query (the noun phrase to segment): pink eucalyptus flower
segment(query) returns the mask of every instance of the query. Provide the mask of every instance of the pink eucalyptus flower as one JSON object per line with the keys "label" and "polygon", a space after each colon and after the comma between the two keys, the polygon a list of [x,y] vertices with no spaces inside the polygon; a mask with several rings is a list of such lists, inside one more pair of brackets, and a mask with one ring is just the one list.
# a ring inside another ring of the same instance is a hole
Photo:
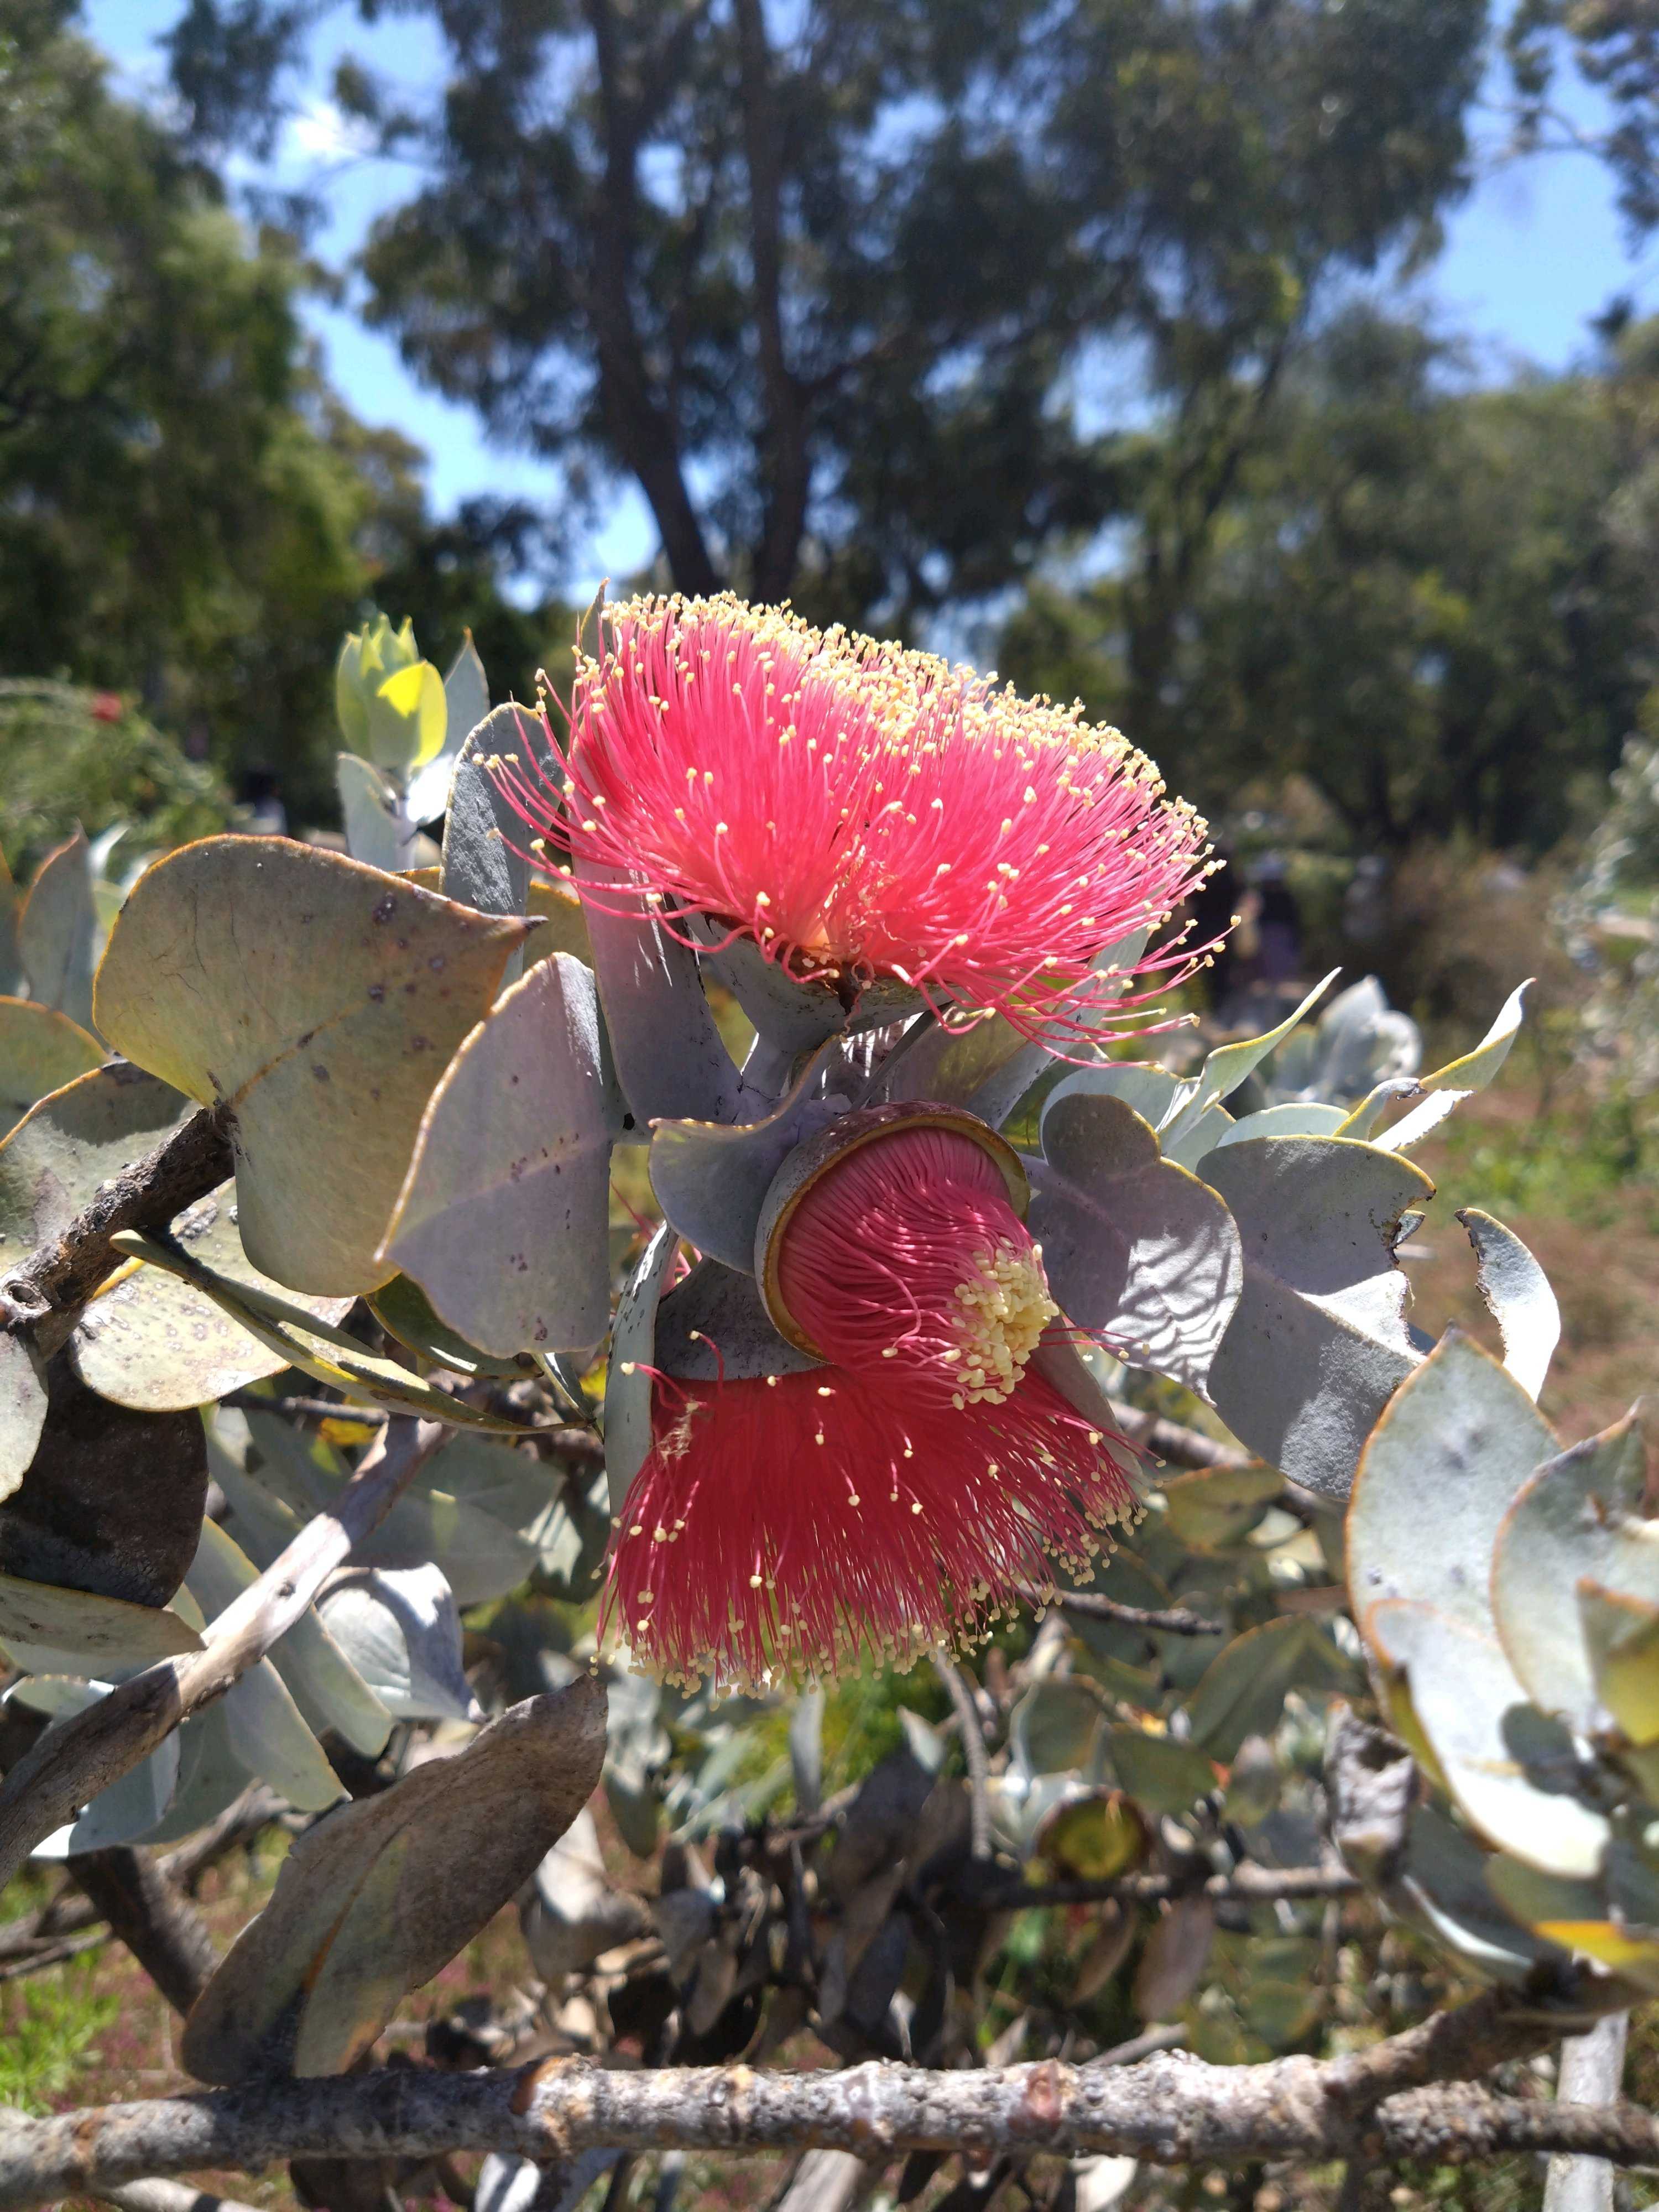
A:
{"label": "pink eucalyptus flower", "polygon": [[[1158,771],[1119,734],[927,655],[724,597],[707,601],[642,597],[604,611],[600,657],[578,656],[563,782],[518,759],[496,764],[503,788],[547,849],[634,884],[671,927],[687,909],[712,917],[803,981],[821,978],[846,991],[890,976],[918,987],[933,1003],[999,1008],[1026,1032],[1064,1012],[1103,947],[1164,919],[1204,876],[1205,826],[1182,802],[1165,800]],[[1167,948],[1141,968],[1187,972],[1200,954]]]}
{"label": "pink eucalyptus flower", "polygon": [[957,1129],[908,1123],[860,1143],[811,1180],[781,1223],[771,1308],[784,1333],[830,1363],[802,1372],[705,1383],[654,1379],[653,1448],[629,1492],[613,1554],[605,1613],[647,1666],[687,1684],[709,1673],[728,1687],[836,1672],[867,1654],[904,1665],[931,1647],[981,1638],[1029,1585],[1049,1586],[1049,1558],[1084,1575],[1113,1523],[1133,1519],[1139,1503],[1109,1439],[1028,1364],[1057,1312],[995,1153]]}

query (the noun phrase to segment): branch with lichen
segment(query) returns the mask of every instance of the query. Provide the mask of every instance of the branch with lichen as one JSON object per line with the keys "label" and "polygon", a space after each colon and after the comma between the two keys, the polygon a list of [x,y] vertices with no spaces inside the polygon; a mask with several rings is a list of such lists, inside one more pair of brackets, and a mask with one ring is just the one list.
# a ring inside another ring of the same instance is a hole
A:
{"label": "branch with lichen", "polygon": [[1164,2166],[1254,2157],[1465,2160],[1506,2150],[1589,2152],[1625,2165],[1659,2160],[1659,2120],[1629,2105],[1590,2106],[1494,2095],[1472,2077],[1547,2047],[1565,2024],[1560,2015],[1494,1992],[1358,2053],[1322,2063],[1300,2055],[1254,2066],[1221,2067],[1174,2051],[1115,2069],[1041,2063],[947,2072],[886,2063],[800,2072],[729,2068],[619,2069],[569,2059],[464,2075],[406,2068],[343,2077],[255,2081],[242,2087],[0,2125],[0,2212],[196,2169],[254,2168],[295,2155],[371,2158],[493,2151],[548,2162],[596,2148],[746,2154],[836,2148],[873,2161],[924,2149],[984,2156],[1004,2150],[1128,2155]]}

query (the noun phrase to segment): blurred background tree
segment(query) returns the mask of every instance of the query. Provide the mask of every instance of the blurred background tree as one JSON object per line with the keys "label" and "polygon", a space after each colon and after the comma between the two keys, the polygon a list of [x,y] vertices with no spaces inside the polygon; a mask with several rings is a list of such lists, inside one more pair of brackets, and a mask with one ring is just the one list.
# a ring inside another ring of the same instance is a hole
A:
{"label": "blurred background tree", "polygon": [[1286,373],[1212,521],[1209,556],[1189,580],[1172,638],[1156,648],[1157,684],[1146,684],[1139,640],[1162,626],[1160,521],[1183,464],[1177,441],[1149,432],[1140,458],[1147,494],[1121,568],[1081,590],[1036,589],[1006,626],[1000,659],[1015,678],[1073,695],[1136,731],[1177,784],[1222,814],[1253,783],[1260,803],[1288,775],[1304,777],[1328,803],[1336,835],[1357,851],[1398,854],[1426,837],[1462,832],[1481,844],[1535,857],[1556,844],[1574,811],[1595,811],[1653,673],[1652,506],[1659,410],[1659,328],[1641,325],[1608,336],[1601,361],[1571,376],[1523,376],[1504,389],[1471,389],[1453,347],[1421,327],[1361,307],[1324,328]]}
{"label": "blurred background tree", "polygon": [[[331,810],[331,669],[338,635],[378,587],[395,592],[440,651],[458,645],[469,622],[512,664],[542,650],[546,625],[524,623],[496,589],[499,532],[514,518],[477,513],[436,529],[424,508],[418,449],[399,435],[357,422],[324,382],[295,307],[305,270],[291,240],[269,230],[252,239],[226,203],[219,180],[163,122],[110,93],[101,58],[76,31],[65,0],[21,0],[0,28],[0,677],[59,676],[135,696],[179,744],[240,776],[252,766],[280,768],[291,805],[302,815]],[[15,788],[8,817],[27,810]]]}
{"label": "blurred background tree", "polygon": [[[1092,428],[1081,381],[1102,348],[1132,349],[1145,397],[1180,427],[1185,467],[1170,503],[1162,590],[1167,626],[1259,412],[1319,301],[1345,277],[1431,246],[1437,210],[1466,178],[1465,111],[1475,87],[1485,16],[1478,0],[1360,0],[1355,6],[1006,5],[1006,0],[823,0],[784,42],[757,0],[537,5],[488,0],[430,11],[444,44],[448,79],[422,107],[349,62],[336,74],[336,100],[417,168],[419,188],[374,225],[363,257],[371,319],[392,331],[423,379],[476,407],[492,432],[562,461],[579,490],[632,475],[647,499],[672,583],[690,592],[721,585],[892,628],[1006,588],[1065,532],[1097,528],[1134,502],[1139,486],[1115,435]],[[192,0],[172,40],[173,73],[200,145],[272,134],[316,12],[255,0]]]}
{"label": "blurred background tree", "polygon": [[888,631],[940,638],[1123,722],[1217,817],[1295,779],[1335,848],[1394,856],[1451,833],[1532,859],[1592,819],[1650,684],[1655,334],[1614,307],[1595,352],[1567,374],[1481,381],[1454,339],[1403,314],[1395,285],[1428,261],[1480,159],[1470,134],[1494,34],[1508,45],[1510,148],[1563,141],[1558,80],[1570,60],[1607,92],[1610,125],[1598,139],[1635,232],[1651,221],[1650,85],[1637,26],[1543,0],[1495,22],[1483,0],[1289,0],[1187,8],[1165,1],[823,0],[787,19],[755,0],[411,0],[437,63],[417,94],[342,50],[331,91],[362,148],[409,174],[355,257],[361,307],[427,386],[473,410],[492,444],[558,465],[552,504],[493,498],[434,517],[415,446],[358,419],[326,384],[299,314],[306,292],[342,282],[310,257],[326,195],[276,191],[266,161],[303,99],[322,24],[344,0],[183,0],[167,40],[170,102],[115,98],[67,0],[27,0],[8,17],[0,248],[15,307],[0,338],[0,671],[121,688],[173,737],[232,772],[275,768],[296,820],[331,818],[325,667],[335,636],[378,599],[445,665],[471,626],[498,693],[523,693],[568,633],[552,590],[585,526],[635,486],[659,541],[651,578],[692,591],[725,585]]}

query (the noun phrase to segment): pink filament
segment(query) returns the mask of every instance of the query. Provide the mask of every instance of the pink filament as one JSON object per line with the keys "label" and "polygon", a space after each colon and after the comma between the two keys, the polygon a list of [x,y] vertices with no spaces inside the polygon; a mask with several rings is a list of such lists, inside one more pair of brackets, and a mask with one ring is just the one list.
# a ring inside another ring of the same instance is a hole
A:
{"label": "pink filament", "polygon": [[708,1673],[726,1686],[758,1686],[775,1674],[817,1675],[854,1666],[862,1654],[904,1663],[933,1645],[981,1637],[1027,1584],[1049,1587],[1048,1554],[1085,1574],[1109,1524],[1133,1517],[1135,1492],[1103,1439],[1042,1377],[1028,1373],[1005,1402],[943,1408],[901,1378],[865,1378],[830,1367],[765,1380],[693,1385],[655,1396],[653,1448],[629,1491],[612,1558],[602,1617],[653,1670],[688,1683]]}
{"label": "pink filament", "polygon": [[809,1187],[787,1218],[779,1254],[779,1285],[786,1307],[822,1356],[862,1373],[883,1362],[946,1406],[961,1386],[958,1288],[976,1273],[975,1256],[999,1250],[1030,1256],[1032,1240],[1013,1212],[1001,1170],[978,1143],[955,1130],[922,1127],[896,1129],[853,1149]]}
{"label": "pink filament", "polygon": [[[519,761],[501,763],[497,777],[522,817],[550,846],[639,887],[611,896],[714,916],[799,975],[902,978],[937,999],[998,1006],[1028,1034],[1088,993],[1091,962],[1106,945],[1165,918],[1205,875],[1203,826],[1185,805],[1166,800],[1152,765],[1117,737],[934,659],[725,598],[708,601],[641,599],[605,611],[602,657],[579,662],[565,783]],[[1188,973],[1203,952],[1174,946],[1140,960],[1134,972]]]}

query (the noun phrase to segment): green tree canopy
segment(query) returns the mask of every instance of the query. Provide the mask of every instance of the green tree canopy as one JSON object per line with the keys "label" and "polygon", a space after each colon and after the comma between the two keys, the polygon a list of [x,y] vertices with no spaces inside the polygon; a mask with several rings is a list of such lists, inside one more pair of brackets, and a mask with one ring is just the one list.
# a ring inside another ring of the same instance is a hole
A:
{"label": "green tree canopy", "polygon": [[357,423],[323,383],[296,313],[301,269],[291,246],[272,233],[251,240],[215,180],[160,121],[111,93],[101,58],[76,32],[67,0],[22,0],[0,30],[0,676],[58,676],[141,694],[149,713],[230,767],[260,760],[281,771],[291,805],[331,811],[326,764],[333,738],[325,673],[334,640],[383,577],[438,651],[453,650],[466,622],[492,634],[502,680],[526,684],[548,635],[503,606],[494,582],[492,516],[464,518],[434,542],[419,480],[420,453],[400,436]]}
{"label": "green tree canopy", "polygon": [[[631,475],[647,498],[675,584],[701,591],[723,581],[890,623],[1006,587],[1060,535],[1118,513],[1129,487],[1084,404],[1105,349],[1131,348],[1153,391],[1194,438],[1202,506],[1327,287],[1390,253],[1422,250],[1465,173],[1465,126],[1486,15],[1479,0],[1353,0],[1346,7],[1069,0],[1058,9],[971,0],[822,0],[784,20],[757,0],[656,0],[632,8],[608,0],[430,6],[448,55],[442,94],[416,107],[349,64],[335,94],[417,167],[418,187],[374,228],[364,257],[373,320],[394,332],[419,375],[477,408],[495,434],[562,461],[579,494]],[[314,13],[258,0],[192,0],[173,38],[176,82],[210,141],[269,129]]]}
{"label": "green tree canopy", "polygon": [[1652,678],[1651,556],[1659,398],[1652,326],[1626,331],[1600,365],[1560,378],[1526,377],[1503,389],[1471,389],[1451,350],[1418,327],[1363,312],[1340,319],[1284,381],[1216,519],[1213,551],[1167,630],[1158,525],[1178,493],[1183,455],[1178,434],[1146,441],[1143,516],[1120,569],[1083,592],[1036,592],[1007,627],[1001,656],[1011,672],[1125,719],[1182,786],[1222,813],[1249,778],[1300,771],[1319,787],[1358,846],[1395,848],[1458,828],[1499,846],[1544,849],[1569,828],[1575,799],[1594,805]]}

